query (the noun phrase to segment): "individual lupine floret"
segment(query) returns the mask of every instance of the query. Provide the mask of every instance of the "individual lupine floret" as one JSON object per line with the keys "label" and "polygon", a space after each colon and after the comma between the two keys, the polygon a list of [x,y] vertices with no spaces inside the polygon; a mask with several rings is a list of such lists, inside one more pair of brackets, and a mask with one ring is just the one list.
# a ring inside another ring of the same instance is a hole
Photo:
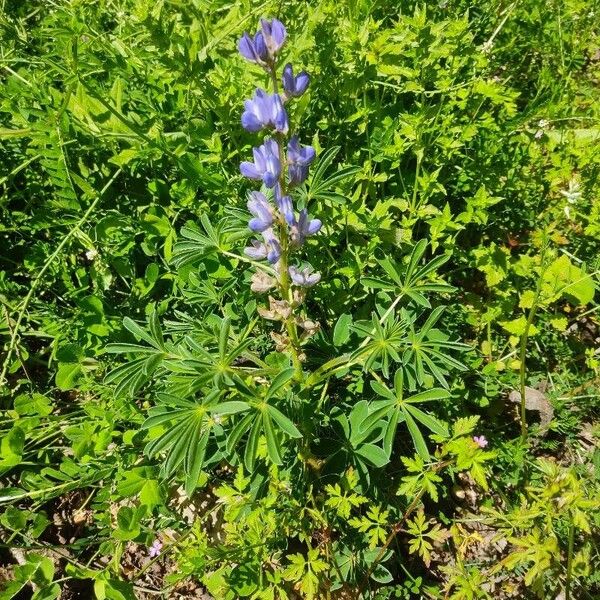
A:
{"label": "individual lupine floret", "polygon": [[254,36],[250,36],[246,31],[238,41],[238,49],[241,55],[248,60],[262,65],[267,62],[269,58],[269,53],[264,38],[263,33],[259,31]]}
{"label": "individual lupine floret", "polygon": [[285,42],[287,33],[284,25],[278,20],[278,19],[274,18],[270,21],[266,19],[260,19],[262,34],[270,57],[272,60]]}
{"label": "individual lupine floret", "polygon": [[315,158],[315,151],[313,147],[307,145],[303,146],[300,145],[297,136],[293,136],[289,141],[287,151],[288,171],[290,184],[300,184],[307,178],[309,166]]}
{"label": "individual lupine floret", "polygon": [[283,216],[288,225],[292,225],[295,224],[295,217],[292,200],[289,195],[281,196],[281,189],[280,185],[276,185],[274,189],[274,199],[279,211]]}
{"label": "individual lupine floret", "polygon": [[244,253],[249,257],[255,260],[262,260],[266,258],[271,264],[277,263],[281,255],[281,245],[272,228],[262,231],[263,242],[256,240],[251,240],[251,246],[249,246],[244,249]]}
{"label": "individual lupine floret", "polygon": [[238,43],[238,48],[241,55],[249,61],[258,63],[262,66],[269,62],[272,62],[276,54],[283,45],[286,38],[286,30],[283,24],[279,20],[275,19],[270,20],[260,19],[261,29],[252,37],[245,31]]}
{"label": "individual lupine floret", "polygon": [[281,256],[282,249],[279,240],[275,234],[272,228],[270,228],[262,232],[263,239],[265,244],[267,248],[267,254],[266,259],[272,264],[276,264]]}
{"label": "individual lupine floret", "polygon": [[257,148],[253,148],[254,162],[243,161],[240,165],[240,172],[246,177],[259,180],[261,179],[268,188],[274,187],[278,181],[281,171],[281,165],[279,157],[279,147],[276,141],[268,138],[262,145]]}
{"label": "individual lupine floret", "polygon": [[263,243],[257,240],[251,240],[251,246],[245,248],[244,253],[249,257],[255,260],[262,260],[266,258],[268,253],[267,246]]}
{"label": "individual lupine floret", "polygon": [[310,219],[306,210],[304,209],[300,211],[297,222],[291,226],[291,239],[294,244],[298,246],[302,245],[307,237],[316,234],[320,229],[323,223],[318,219]]}
{"label": "individual lupine floret", "polygon": [[265,293],[274,288],[277,287],[277,280],[264,272],[258,269],[252,276],[251,281],[251,291],[258,293]]}
{"label": "individual lupine floret", "polygon": [[254,191],[250,193],[250,197],[247,203],[248,210],[254,217],[248,223],[249,228],[254,232],[262,232],[271,227],[273,220],[273,211],[265,196],[260,192]]}
{"label": "individual lupine floret", "polygon": [[282,76],[282,82],[285,93],[284,98],[287,99],[293,97],[299,97],[305,92],[309,84],[310,80],[309,74],[302,70],[297,76],[294,77],[292,65],[289,63],[285,65]]}
{"label": "individual lupine floret", "polygon": [[252,99],[244,101],[245,110],[242,114],[241,121],[243,127],[250,132],[257,132],[266,127],[272,127],[279,133],[287,134],[289,127],[287,114],[283,105],[281,98],[278,94],[269,94],[262,89],[257,88]]}
{"label": "individual lupine floret", "polygon": [[303,287],[312,287],[320,281],[322,275],[318,272],[314,272],[313,267],[309,265],[301,269],[291,265],[288,270],[291,279],[294,284]]}

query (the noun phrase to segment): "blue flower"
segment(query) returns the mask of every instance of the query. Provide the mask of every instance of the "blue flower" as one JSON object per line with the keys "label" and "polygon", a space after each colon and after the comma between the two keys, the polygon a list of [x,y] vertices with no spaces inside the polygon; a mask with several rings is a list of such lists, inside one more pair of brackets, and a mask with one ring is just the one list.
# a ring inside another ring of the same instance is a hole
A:
{"label": "blue flower", "polygon": [[241,121],[243,127],[248,131],[253,132],[257,132],[266,127],[272,127],[278,132],[287,134],[289,127],[287,114],[283,106],[281,98],[278,94],[271,95],[259,88],[255,92],[253,98],[244,102],[245,109],[242,114]]}
{"label": "blue flower", "polygon": [[268,188],[274,187],[277,182],[281,172],[281,165],[279,157],[279,147],[276,141],[271,139],[266,139],[262,145],[257,148],[253,148],[254,162],[243,161],[240,165],[240,172],[246,177],[253,179],[261,179]]}
{"label": "blue flower", "polygon": [[260,21],[263,37],[270,57],[273,58],[283,45],[285,41],[287,33],[283,24],[278,19],[274,18],[270,21],[262,18]]}
{"label": "blue flower", "polygon": [[292,65],[289,63],[284,66],[282,77],[283,89],[284,87],[286,98],[297,97],[301,96],[308,87],[310,80],[309,74],[304,71],[300,72],[296,77],[294,77]]}
{"label": "blue flower", "polygon": [[250,220],[248,225],[250,229],[255,232],[262,232],[271,227],[273,220],[273,212],[265,196],[260,192],[254,191],[250,193],[250,198],[247,203],[248,209],[254,217]]}
{"label": "blue flower", "polygon": [[289,180],[291,184],[300,184],[307,178],[309,166],[315,158],[315,151],[313,147],[309,146],[300,146],[297,136],[293,136],[288,143],[287,155]]}
{"label": "blue flower", "polygon": [[312,287],[321,280],[321,274],[317,272],[313,272],[313,268],[310,265],[301,270],[294,266],[290,266],[288,270],[292,281],[296,285],[303,287]]}
{"label": "blue flower", "polygon": [[267,257],[268,250],[265,244],[256,240],[252,240],[251,243],[252,245],[244,249],[244,253],[251,258],[255,260],[261,260]]}
{"label": "blue flower", "polygon": [[251,241],[252,245],[244,249],[244,253],[251,258],[255,260],[261,260],[266,258],[271,264],[275,264],[279,260],[282,251],[280,243],[278,239],[274,233],[272,227],[262,231],[263,242],[256,240]]}
{"label": "blue flower", "polygon": [[272,264],[277,263],[281,255],[282,249],[279,240],[276,236],[271,228],[270,228],[262,232],[263,237],[265,245],[267,250],[267,254],[266,259]]}
{"label": "blue flower", "polygon": [[262,32],[258,32],[253,38],[245,32],[238,42],[238,49],[241,55],[248,60],[262,65],[268,60],[269,56],[268,50]]}
{"label": "blue flower", "polygon": [[298,246],[301,246],[307,236],[316,234],[320,229],[323,223],[318,219],[309,219],[306,209],[304,209],[299,213],[298,222],[291,226],[291,241]]}
{"label": "blue flower", "polygon": [[293,206],[291,197],[289,195],[283,196],[281,194],[281,189],[280,185],[276,185],[274,189],[274,196],[275,202],[280,212],[283,216],[286,222],[290,225],[295,224],[295,218]]}

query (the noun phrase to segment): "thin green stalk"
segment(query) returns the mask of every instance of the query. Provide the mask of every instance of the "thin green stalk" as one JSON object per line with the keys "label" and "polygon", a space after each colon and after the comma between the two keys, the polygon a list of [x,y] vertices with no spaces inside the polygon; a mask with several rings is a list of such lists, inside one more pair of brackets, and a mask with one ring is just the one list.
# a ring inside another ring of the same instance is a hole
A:
{"label": "thin green stalk", "polygon": [[[287,226],[284,220],[280,218],[279,227],[279,236],[281,247],[281,256],[279,260],[279,283],[282,299],[286,301],[291,305],[293,301],[290,279],[288,274],[290,241]],[[303,378],[303,370],[302,363],[300,359],[300,344],[296,324],[292,314],[284,322],[286,331],[290,341],[289,347],[292,361],[295,371],[295,379],[300,382]],[[286,164],[283,146],[283,135],[278,136],[279,159],[281,166],[281,172],[279,178],[279,183],[281,190],[281,195],[284,197],[287,191],[286,186],[284,165]],[[278,81],[275,66],[271,64],[270,73],[274,93],[278,93]]]}
{"label": "thin green stalk", "polygon": [[567,571],[565,587],[565,600],[570,600],[571,583],[572,579],[572,572],[574,549],[574,537],[575,529],[572,520],[569,526],[568,539]]}
{"label": "thin green stalk", "polygon": [[547,245],[545,240],[541,250],[541,270],[536,285],[535,295],[527,317],[525,328],[520,340],[520,404],[521,440],[524,445],[527,441],[528,433],[528,429],[526,417],[526,377],[527,373],[526,364],[527,346],[529,334],[535,316],[539,307],[538,303],[541,295],[543,278],[546,269],[545,260]]}
{"label": "thin green stalk", "polygon": [[527,373],[526,366],[526,355],[529,332],[531,326],[537,310],[537,303],[539,294],[536,294],[533,305],[530,309],[523,334],[520,341],[520,410],[521,432],[521,441],[526,444],[528,434],[528,430],[526,418],[526,377]]}
{"label": "thin green stalk", "polygon": [[[313,386],[330,376],[337,371],[342,370],[359,362],[362,356],[361,352],[372,338],[376,331],[375,327],[371,332],[362,342],[354,353],[354,359],[347,355],[335,358],[327,362],[317,369],[309,378],[306,383],[307,387]],[[388,308],[379,321],[380,325],[382,325],[395,308],[403,296],[400,294]]]}
{"label": "thin green stalk", "polygon": [[415,178],[413,187],[413,191],[410,206],[410,217],[415,218],[416,205],[417,201],[418,185],[418,181],[420,174],[421,165],[422,159],[422,151],[417,151],[416,155],[417,159],[416,167],[415,172]]}

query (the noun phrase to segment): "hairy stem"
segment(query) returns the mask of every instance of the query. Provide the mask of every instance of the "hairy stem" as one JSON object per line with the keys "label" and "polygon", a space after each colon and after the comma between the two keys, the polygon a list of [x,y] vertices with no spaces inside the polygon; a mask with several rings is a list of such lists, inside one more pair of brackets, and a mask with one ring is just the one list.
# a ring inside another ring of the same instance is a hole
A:
{"label": "hairy stem", "polygon": [[[279,213],[279,236],[281,247],[281,256],[279,260],[279,284],[282,299],[293,305],[293,298],[290,279],[288,271],[289,264],[290,242],[287,225],[283,216]],[[289,343],[291,357],[295,371],[295,376],[296,380],[301,381],[303,377],[302,363],[300,359],[300,347],[297,329],[292,309],[292,313],[284,322],[286,331],[288,335],[290,344]],[[279,183],[282,197],[286,195],[287,190],[286,185],[286,161],[283,146],[286,137],[282,134],[277,139],[279,151],[279,157],[281,168],[279,178]],[[275,64],[270,67],[270,75],[273,86],[274,93],[278,93],[278,82]]]}

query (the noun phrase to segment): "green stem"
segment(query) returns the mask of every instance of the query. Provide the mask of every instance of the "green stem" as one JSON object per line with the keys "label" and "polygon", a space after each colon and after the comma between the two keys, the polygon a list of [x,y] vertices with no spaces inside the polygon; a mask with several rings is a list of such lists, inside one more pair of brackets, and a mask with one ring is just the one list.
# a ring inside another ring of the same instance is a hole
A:
{"label": "green stem", "polygon": [[410,216],[414,219],[415,215],[417,199],[418,187],[418,182],[420,171],[421,166],[422,156],[421,152],[417,152],[417,160],[415,172],[415,177],[410,207]]}
{"label": "green stem", "polygon": [[570,600],[570,595],[572,576],[572,570],[574,550],[574,539],[575,529],[572,520],[569,526],[568,539],[567,570],[565,588],[565,600]]}
{"label": "green stem", "polygon": [[[279,215],[279,236],[281,247],[281,256],[279,260],[279,280],[281,295],[282,299],[293,305],[293,298],[290,280],[288,271],[289,263],[290,240],[287,225],[282,215]],[[302,363],[300,359],[300,344],[296,324],[292,313],[284,322],[290,343],[289,345],[292,362],[295,370],[295,379],[302,382],[303,376],[303,370]],[[283,148],[284,136],[280,135],[278,138],[279,157],[281,168],[279,179],[279,183],[281,190],[281,197],[285,196],[287,191],[284,166],[286,162],[285,156]],[[278,93],[278,80],[274,63],[270,68],[270,76],[272,81],[274,93]]]}
{"label": "green stem", "polygon": [[528,434],[528,430],[526,418],[526,377],[527,373],[526,366],[526,354],[529,331],[537,310],[537,304],[538,296],[537,293],[533,304],[530,309],[527,320],[524,332],[521,337],[520,350],[520,410],[521,432],[521,437],[522,443],[526,443]]}
{"label": "green stem", "polygon": [[539,276],[536,285],[535,295],[529,311],[524,331],[521,337],[520,344],[520,410],[521,432],[521,440],[524,445],[527,441],[528,433],[528,429],[526,417],[526,374],[527,376],[526,361],[527,347],[529,332],[539,306],[538,304],[542,289],[542,283],[546,268],[545,261],[547,246],[547,240],[545,239],[541,251],[540,261],[541,267]]}

